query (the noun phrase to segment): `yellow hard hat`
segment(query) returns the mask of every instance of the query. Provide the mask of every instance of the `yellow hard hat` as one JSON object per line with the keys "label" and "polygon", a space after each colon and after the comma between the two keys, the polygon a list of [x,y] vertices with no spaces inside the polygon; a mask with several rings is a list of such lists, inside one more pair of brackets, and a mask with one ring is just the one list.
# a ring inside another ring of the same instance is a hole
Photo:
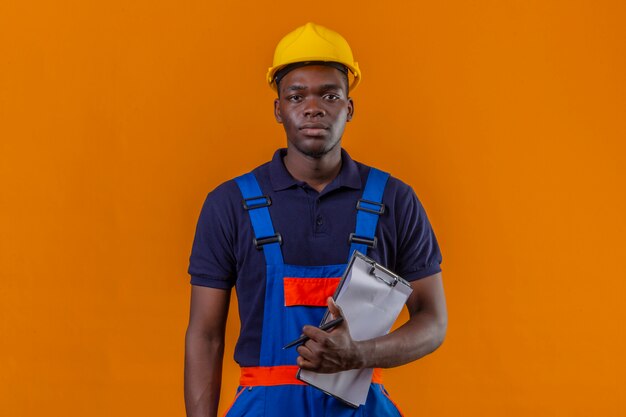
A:
{"label": "yellow hard hat", "polygon": [[278,43],[274,55],[273,66],[268,69],[267,80],[271,88],[276,92],[277,88],[275,80],[276,73],[281,69],[290,64],[305,62],[335,62],[345,65],[351,73],[349,90],[354,90],[361,80],[361,74],[358,63],[354,61],[353,55],[350,47],[346,40],[338,33],[319,25],[310,22],[288,34]]}

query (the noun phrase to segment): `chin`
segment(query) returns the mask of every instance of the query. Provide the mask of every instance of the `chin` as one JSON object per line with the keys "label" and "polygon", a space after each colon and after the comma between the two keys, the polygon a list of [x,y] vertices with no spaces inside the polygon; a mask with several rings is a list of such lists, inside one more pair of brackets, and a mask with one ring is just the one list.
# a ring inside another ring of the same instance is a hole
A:
{"label": "chin", "polygon": [[338,141],[330,145],[326,144],[325,146],[310,146],[312,147],[294,145],[297,150],[302,154],[308,157],[319,159],[326,155],[335,149],[339,145],[340,141]]}
{"label": "chin", "polygon": [[329,152],[326,150],[322,150],[324,151],[315,152],[317,151],[309,151],[304,153],[304,155],[315,159],[319,159],[321,158]]}
{"label": "chin", "polygon": [[309,157],[318,159],[321,158],[331,152],[335,147],[335,145],[334,145],[330,147],[320,147],[304,148],[300,148],[299,151],[305,155]]}

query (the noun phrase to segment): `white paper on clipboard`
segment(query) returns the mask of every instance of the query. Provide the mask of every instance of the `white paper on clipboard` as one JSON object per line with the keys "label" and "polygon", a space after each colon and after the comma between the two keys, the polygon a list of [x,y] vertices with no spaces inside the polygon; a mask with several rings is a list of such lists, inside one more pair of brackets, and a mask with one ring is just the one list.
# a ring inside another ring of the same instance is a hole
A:
{"label": "white paper on clipboard", "polygon": [[[367,340],[387,334],[398,316],[412,291],[410,284],[392,272],[379,265],[375,261],[355,250],[351,259],[333,298],[341,308],[349,327],[351,337],[355,340]],[[353,407],[357,407],[365,403],[372,378],[373,368],[350,370],[332,374],[321,374],[310,371],[302,370],[298,371],[298,379],[308,383],[345,402]],[[328,312],[322,321],[321,325],[330,317]]]}

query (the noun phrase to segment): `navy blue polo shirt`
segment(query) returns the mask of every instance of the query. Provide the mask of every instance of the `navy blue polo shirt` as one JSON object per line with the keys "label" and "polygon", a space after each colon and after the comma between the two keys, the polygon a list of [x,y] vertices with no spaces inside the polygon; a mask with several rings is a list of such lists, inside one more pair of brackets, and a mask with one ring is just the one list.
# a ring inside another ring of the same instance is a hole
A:
{"label": "navy blue polo shirt", "polygon": [[[310,266],[343,264],[347,262],[350,246],[348,239],[356,224],[356,202],[361,197],[370,168],[353,160],[342,148],[342,167],[337,177],[319,193],[307,184],[293,178],[284,166],[283,159],[287,149],[278,149],[271,161],[252,170],[263,192],[271,197],[272,204],[269,209],[274,228],[282,236],[283,242],[281,248],[285,264]],[[265,259],[262,251],[256,249],[253,243],[253,232],[248,213],[242,208],[242,195],[234,180],[228,180],[208,194],[199,217],[189,265],[191,284],[227,290],[236,285],[242,327],[234,358],[242,366],[257,366],[263,317],[265,288]],[[411,187],[394,177],[389,177],[382,200],[387,209],[379,218],[376,234],[378,241],[377,247],[369,250],[366,254],[410,282],[440,272],[441,254],[434,234],[423,207]]]}

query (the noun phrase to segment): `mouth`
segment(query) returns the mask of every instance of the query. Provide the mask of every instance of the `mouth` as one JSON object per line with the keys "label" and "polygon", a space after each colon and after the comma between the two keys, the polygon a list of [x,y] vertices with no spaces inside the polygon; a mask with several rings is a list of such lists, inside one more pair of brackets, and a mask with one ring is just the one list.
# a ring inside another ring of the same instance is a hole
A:
{"label": "mouth", "polygon": [[308,123],[300,126],[299,129],[304,135],[309,136],[320,136],[325,135],[328,128],[326,125],[319,123]]}

